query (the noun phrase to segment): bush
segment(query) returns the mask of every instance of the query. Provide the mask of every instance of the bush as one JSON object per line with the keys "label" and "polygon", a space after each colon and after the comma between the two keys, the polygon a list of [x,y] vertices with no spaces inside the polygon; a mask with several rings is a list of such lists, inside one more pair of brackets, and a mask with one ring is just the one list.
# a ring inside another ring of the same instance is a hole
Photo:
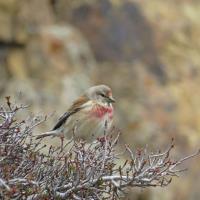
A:
{"label": "bush", "polygon": [[116,148],[120,135],[115,133],[115,137],[109,136],[105,136],[98,138],[90,144],[86,144],[85,141],[72,139],[66,144],[58,147],[49,147],[47,155],[41,152],[46,147],[41,145],[41,140],[34,140],[33,129],[47,118],[32,117],[27,120],[20,120],[15,116],[19,112],[23,112],[28,106],[11,104],[10,97],[6,97],[6,104],[0,106],[0,198],[11,199],[82,199],[92,200],[105,199],[119,199],[125,190],[130,187],[142,187],[167,186],[171,181],[173,177],[183,170],[178,168],[183,162],[199,154],[199,151],[189,156],[183,158],[177,161],[172,161],[170,153],[174,146],[172,141],[168,148],[164,152],[148,153],[146,148],[133,151],[126,145],[123,149],[129,153],[129,159],[124,162],[120,167],[116,165],[119,155],[116,150]]}

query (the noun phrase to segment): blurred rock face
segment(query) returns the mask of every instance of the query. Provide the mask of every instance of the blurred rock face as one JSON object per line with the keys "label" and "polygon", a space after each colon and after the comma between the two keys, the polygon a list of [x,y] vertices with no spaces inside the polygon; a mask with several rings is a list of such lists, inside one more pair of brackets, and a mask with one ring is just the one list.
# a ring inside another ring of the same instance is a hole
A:
{"label": "blurred rock face", "polygon": [[[18,2],[14,1],[7,2],[0,4],[0,9],[11,6],[14,9],[8,9],[6,13],[10,20],[10,24],[4,24],[4,21],[0,21],[0,25],[6,29],[6,35],[12,35],[12,37],[5,38],[2,32],[0,36],[0,52],[1,76],[2,76],[0,89],[2,96],[9,95],[17,95],[22,92],[26,102],[33,105],[32,109],[38,112],[42,110],[42,112],[56,112],[55,116],[49,123],[48,128],[52,126],[53,121],[63,112],[63,106],[66,110],[73,100],[92,84],[92,75],[96,66],[95,59],[88,43],[82,35],[80,31],[71,25],[67,24],[59,25],[55,23],[56,16],[51,8],[50,2],[46,0],[41,2],[37,1],[22,1]],[[5,26],[12,26],[12,29],[9,29]]]}
{"label": "blurred rock face", "polygon": [[163,66],[159,59],[152,29],[148,22],[142,13],[139,6],[133,3],[126,1],[117,6],[113,5],[110,0],[104,0],[93,3],[84,3],[80,4],[69,11],[67,9],[64,5],[66,1],[60,1],[60,6],[64,10],[59,14],[60,18],[70,21],[73,24],[80,29],[83,34],[88,40],[97,61],[103,63],[101,62],[123,63],[121,62],[136,63],[138,62],[146,65],[147,70],[151,72],[162,82],[164,82],[166,78],[166,74],[164,73]]}
{"label": "blurred rock face", "polygon": [[[108,84],[112,89],[117,102],[115,106],[115,122],[123,132],[123,141],[131,143],[132,147],[145,144],[162,146],[168,142],[171,137],[175,137],[181,152],[188,152],[194,145],[198,145],[200,125],[199,87],[200,61],[199,53],[200,49],[199,36],[200,31],[199,14],[200,5],[198,1],[177,0],[161,1],[140,1],[136,4],[132,1],[104,0],[99,1],[77,0],[70,1],[62,0],[36,0],[32,1],[22,0],[0,0],[0,96],[10,95],[18,96],[21,91],[25,103],[31,103],[31,108],[34,113],[56,113],[40,129],[47,130],[51,128],[59,116],[66,110],[73,100],[87,88],[92,85],[101,83]],[[197,187],[192,187],[198,170],[195,164],[191,164],[193,171],[193,175],[177,182],[165,191],[159,190],[147,191],[146,193],[135,191],[131,199],[170,199],[174,200],[179,196],[183,199],[199,199],[200,195]]]}

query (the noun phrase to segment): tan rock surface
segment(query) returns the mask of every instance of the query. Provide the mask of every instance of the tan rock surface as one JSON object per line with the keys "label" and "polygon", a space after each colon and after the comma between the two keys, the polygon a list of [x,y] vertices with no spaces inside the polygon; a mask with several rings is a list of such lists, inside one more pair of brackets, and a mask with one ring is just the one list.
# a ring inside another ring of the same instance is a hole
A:
{"label": "tan rock surface", "polygon": [[[150,147],[154,148],[166,145],[171,137],[175,137],[177,146],[177,154],[187,154],[199,146],[200,114],[200,94],[199,90],[200,78],[200,42],[199,38],[200,30],[200,1],[175,0],[163,1],[156,0],[128,1],[124,2],[116,0],[88,1],[68,1],[62,0],[58,1],[38,0],[31,1],[23,0],[0,0],[0,96],[2,100],[5,95],[19,96],[20,91],[25,102],[31,104],[30,111],[37,114],[54,114],[48,121],[40,127],[42,131],[49,130],[55,121],[71,103],[84,90],[91,85],[102,83],[110,85],[117,100],[115,107],[116,111],[115,123],[123,130],[123,141],[131,144],[133,148],[148,143]],[[178,195],[182,200],[193,200],[200,199],[198,184],[199,177],[198,160],[190,162],[190,170],[185,177],[177,180],[168,188],[155,189],[142,191],[134,190],[131,199],[146,199],[150,200],[165,199],[176,200]]]}

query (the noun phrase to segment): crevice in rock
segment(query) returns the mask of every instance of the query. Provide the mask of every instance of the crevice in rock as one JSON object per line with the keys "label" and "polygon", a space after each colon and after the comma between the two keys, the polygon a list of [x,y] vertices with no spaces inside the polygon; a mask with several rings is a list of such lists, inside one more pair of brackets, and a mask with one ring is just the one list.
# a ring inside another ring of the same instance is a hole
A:
{"label": "crevice in rock", "polygon": [[18,48],[21,49],[25,48],[25,44],[16,42],[17,41],[8,41],[0,40],[0,51],[6,49]]}

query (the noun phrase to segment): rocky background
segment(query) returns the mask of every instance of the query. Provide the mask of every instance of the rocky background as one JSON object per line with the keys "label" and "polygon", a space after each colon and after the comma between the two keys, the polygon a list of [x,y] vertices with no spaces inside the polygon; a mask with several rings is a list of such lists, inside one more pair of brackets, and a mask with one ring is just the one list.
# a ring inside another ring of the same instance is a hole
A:
{"label": "rocky background", "polygon": [[[54,114],[41,128],[42,131],[50,129],[57,118],[70,104],[84,90],[92,85],[101,83],[108,84],[112,89],[117,102],[115,106],[116,111],[115,123],[123,132],[122,141],[129,144],[134,148],[142,146],[148,143],[151,148],[166,146],[172,137],[176,139],[177,156],[189,153],[199,147],[200,141],[200,93],[199,89],[200,81],[200,0],[170,0],[166,1],[154,0],[123,0],[72,0],[0,0],[0,96],[2,101],[7,94],[21,99],[31,105],[30,112],[37,114]],[[172,184],[166,188],[157,188],[131,191],[132,195],[124,199],[137,200],[196,200],[200,199],[199,187],[200,183],[199,159],[189,162],[190,170],[180,179],[175,178]]]}

